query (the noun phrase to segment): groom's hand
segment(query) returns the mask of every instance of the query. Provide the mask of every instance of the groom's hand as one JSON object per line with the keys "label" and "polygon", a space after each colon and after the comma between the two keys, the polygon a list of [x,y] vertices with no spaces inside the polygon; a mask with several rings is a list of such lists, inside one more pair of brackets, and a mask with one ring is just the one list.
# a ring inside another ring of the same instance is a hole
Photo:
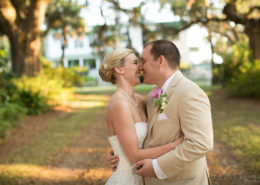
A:
{"label": "groom's hand", "polygon": [[152,159],[145,159],[141,161],[138,161],[136,164],[136,174],[141,175],[148,177],[156,177],[153,167],[152,163]]}
{"label": "groom's hand", "polygon": [[119,158],[116,154],[115,156],[113,150],[110,150],[110,151],[107,156],[107,161],[113,171],[116,171],[117,167],[119,163]]}

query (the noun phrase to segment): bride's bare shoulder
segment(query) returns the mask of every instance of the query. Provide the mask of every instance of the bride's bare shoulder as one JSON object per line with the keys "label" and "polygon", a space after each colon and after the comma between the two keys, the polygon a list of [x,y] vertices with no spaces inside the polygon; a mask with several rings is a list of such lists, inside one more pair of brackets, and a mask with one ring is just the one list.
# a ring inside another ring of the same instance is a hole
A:
{"label": "bride's bare shoulder", "polygon": [[115,92],[111,97],[109,101],[108,108],[109,110],[113,109],[113,110],[115,109],[119,109],[124,108],[128,106],[128,104],[125,98],[121,93]]}

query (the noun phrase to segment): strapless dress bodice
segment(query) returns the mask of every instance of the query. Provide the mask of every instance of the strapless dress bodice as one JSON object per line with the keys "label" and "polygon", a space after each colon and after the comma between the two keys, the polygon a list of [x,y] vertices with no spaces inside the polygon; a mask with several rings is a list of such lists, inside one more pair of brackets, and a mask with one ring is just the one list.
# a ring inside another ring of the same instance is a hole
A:
{"label": "strapless dress bodice", "polygon": [[[122,184],[129,185],[143,185],[143,177],[135,174],[134,164],[133,166],[125,153],[121,145],[117,136],[118,135],[114,135],[109,137],[108,138],[113,150],[115,155],[118,155],[120,159],[119,164],[116,171],[114,172],[107,182],[106,185],[113,185],[117,184],[124,185]],[[143,144],[146,137],[148,128],[147,123],[143,122],[136,122],[135,124],[136,134],[138,142],[138,146],[139,148],[143,148]]]}

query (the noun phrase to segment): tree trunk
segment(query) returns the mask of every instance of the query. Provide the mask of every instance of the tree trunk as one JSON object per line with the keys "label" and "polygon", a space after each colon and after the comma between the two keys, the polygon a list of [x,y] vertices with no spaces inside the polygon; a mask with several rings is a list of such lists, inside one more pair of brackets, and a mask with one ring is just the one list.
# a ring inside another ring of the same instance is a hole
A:
{"label": "tree trunk", "polygon": [[254,59],[260,59],[260,19],[258,18],[249,18],[245,16],[237,11],[235,2],[231,2],[226,4],[223,10],[223,12],[226,16],[228,20],[235,22],[237,24],[243,24],[241,25],[245,26],[245,32],[249,38],[250,50],[251,48]]}
{"label": "tree trunk", "polygon": [[256,59],[260,60],[260,19],[256,20],[253,19],[249,20],[245,26],[245,32],[249,38],[249,40],[250,48],[251,48],[254,59]]}
{"label": "tree trunk", "polygon": [[40,27],[43,23],[46,9],[47,9],[48,2],[45,0],[40,0],[36,1],[32,1],[32,6],[31,4],[32,12],[32,16],[27,18],[29,19],[28,26],[27,28],[29,29],[27,33],[26,48],[25,52],[24,65],[24,73],[27,75],[33,75],[37,74],[40,70],[40,64],[39,59],[41,43],[40,36]]}
{"label": "tree trunk", "polygon": [[23,43],[20,39],[20,41],[14,36],[9,36],[10,46],[11,53],[12,65],[12,72],[13,72],[18,75],[22,75],[24,71],[24,55],[25,53],[23,49],[24,48]]}
{"label": "tree trunk", "polygon": [[211,67],[212,75],[211,84],[214,85],[217,83],[217,80],[215,72],[215,68],[214,57],[213,58],[214,54],[214,46],[212,40],[212,35],[210,29],[209,31],[209,41],[211,48]]}
{"label": "tree trunk", "polygon": [[[12,63],[12,71],[19,75],[25,74],[30,76],[38,73],[40,69],[39,59],[41,43],[40,38],[40,27],[44,21],[45,13],[49,0],[38,0],[36,1],[30,1],[30,5],[27,9],[23,9],[23,4],[17,1],[9,2],[11,1],[0,1],[0,26],[2,32],[7,35],[10,42],[10,46]],[[20,12],[23,12],[23,19],[21,16]]]}
{"label": "tree trunk", "polygon": [[67,43],[67,35],[66,37],[67,33],[67,29],[65,25],[63,29],[63,37],[61,49],[62,49],[62,54],[60,62],[61,67],[64,67],[65,51],[65,50]]}

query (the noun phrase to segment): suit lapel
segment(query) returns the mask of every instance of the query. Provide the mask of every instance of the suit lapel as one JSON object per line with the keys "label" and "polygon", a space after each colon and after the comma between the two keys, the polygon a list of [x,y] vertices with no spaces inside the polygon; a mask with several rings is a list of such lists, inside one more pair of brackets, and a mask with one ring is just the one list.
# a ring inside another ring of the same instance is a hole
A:
{"label": "suit lapel", "polygon": [[[154,124],[157,119],[160,112],[158,111],[154,111],[153,104],[153,98],[149,97],[147,97],[151,99],[147,101],[152,101],[150,102],[149,102],[148,107],[149,105],[149,110],[154,112],[149,114],[148,113],[148,119],[149,123],[148,132],[149,136],[151,134],[151,130]],[[170,83],[166,91],[167,97],[167,98],[168,103],[170,99],[175,87],[176,87],[183,77],[182,73],[179,71],[177,71],[176,74]],[[151,116],[151,120],[149,117],[149,116]],[[152,107],[152,108],[150,107],[151,105]],[[167,110],[167,105],[166,108]],[[150,97],[150,94],[149,95]]]}

